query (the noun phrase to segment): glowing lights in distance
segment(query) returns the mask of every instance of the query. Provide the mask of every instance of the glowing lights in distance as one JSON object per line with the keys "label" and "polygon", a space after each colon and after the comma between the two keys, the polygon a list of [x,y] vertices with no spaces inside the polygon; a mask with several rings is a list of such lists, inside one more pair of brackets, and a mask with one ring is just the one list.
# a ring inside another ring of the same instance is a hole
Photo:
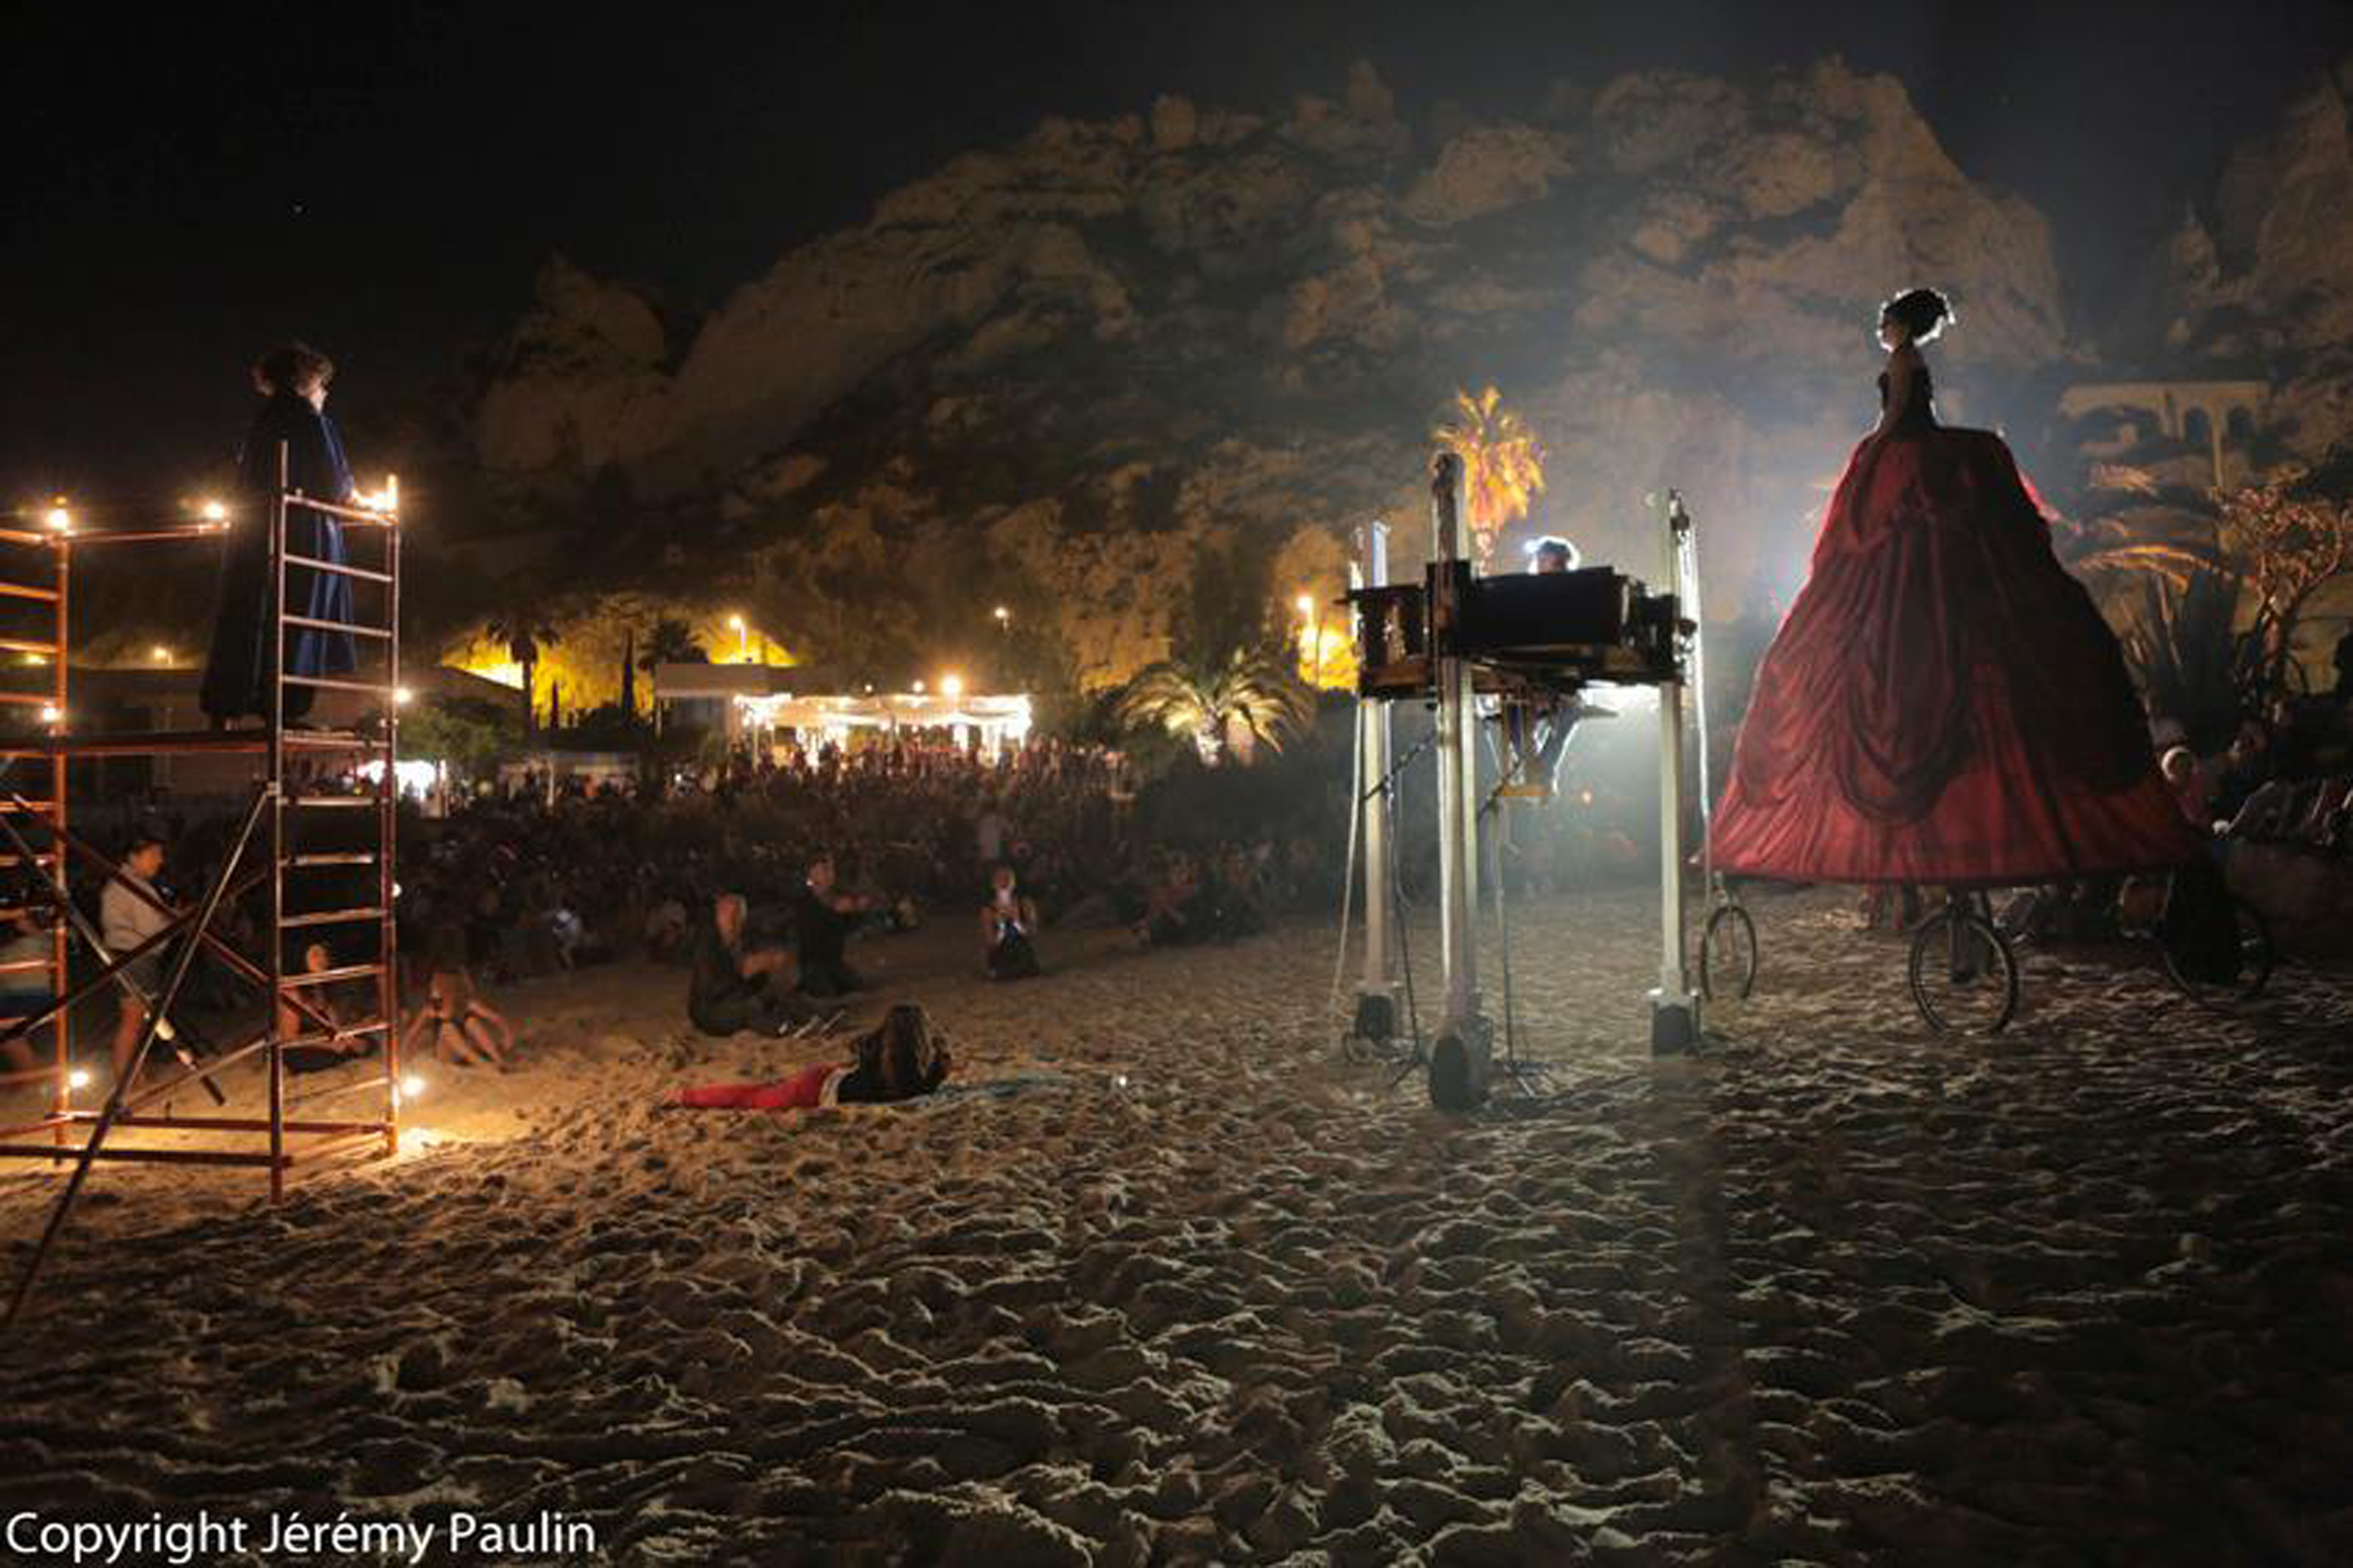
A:
{"label": "glowing lights in distance", "polygon": [[952,673],[942,678],[939,683],[939,689],[942,696],[952,701],[961,696],[964,687],[960,676]]}
{"label": "glowing lights in distance", "polygon": [[413,701],[414,694],[411,688],[404,685],[395,688],[393,694],[393,699],[396,705],[405,705]]}
{"label": "glowing lights in distance", "polygon": [[78,1090],[88,1088],[91,1081],[91,1075],[88,1070],[78,1068],[69,1071],[67,1082],[70,1089]]}
{"label": "glowing lights in distance", "polygon": [[57,496],[43,516],[44,524],[52,531],[62,534],[71,532],[73,525],[72,514],[65,497]]}
{"label": "glowing lights in distance", "polygon": [[1315,600],[1311,595],[1303,593],[1295,600],[1295,606],[1299,614],[1304,617],[1312,618],[1316,608]]}
{"label": "glowing lights in distance", "polygon": [[403,1099],[415,1099],[422,1096],[425,1088],[425,1080],[420,1076],[412,1073],[404,1075],[400,1083],[400,1089]]}
{"label": "glowing lights in distance", "polygon": [[41,724],[54,725],[59,723],[63,717],[62,711],[54,704],[44,704],[40,711]]}

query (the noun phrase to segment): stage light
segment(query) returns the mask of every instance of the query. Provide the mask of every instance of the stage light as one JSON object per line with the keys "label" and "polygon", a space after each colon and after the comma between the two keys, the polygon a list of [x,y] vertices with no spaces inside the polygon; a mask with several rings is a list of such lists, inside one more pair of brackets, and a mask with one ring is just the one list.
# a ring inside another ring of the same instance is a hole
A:
{"label": "stage light", "polygon": [[168,664],[170,661],[170,653],[168,648],[158,645],[151,649],[152,660],[158,664]]}
{"label": "stage light", "polygon": [[1312,618],[1315,611],[1315,601],[1311,595],[1302,593],[1295,601],[1295,605],[1301,616]]}
{"label": "stage light", "polygon": [[920,680],[912,682],[912,691],[914,695],[920,696],[925,692],[925,683]]}
{"label": "stage light", "polygon": [[226,522],[228,516],[228,510],[224,504],[217,500],[208,499],[200,504],[199,509],[200,518],[207,523],[221,524]]}
{"label": "stage light", "polygon": [[52,725],[61,722],[62,714],[61,711],[55,704],[44,704],[40,710],[40,723]]}
{"label": "stage light", "polygon": [[1010,617],[1010,611],[1006,606],[999,605],[992,610],[993,618],[1001,626],[1008,624]]}
{"label": "stage light", "polygon": [[88,1087],[91,1081],[91,1075],[86,1070],[77,1068],[71,1071],[68,1076],[68,1085],[70,1089],[78,1090]]}
{"label": "stage light", "polygon": [[963,683],[960,677],[954,674],[950,674],[942,679],[940,685],[941,694],[952,701],[959,697],[963,691]]}
{"label": "stage light", "polygon": [[52,530],[58,533],[71,533],[73,521],[72,511],[63,495],[56,498],[44,518],[45,524]]}
{"label": "stage light", "polygon": [[406,705],[411,701],[414,694],[411,689],[406,686],[399,686],[394,689],[393,698],[396,705]]}
{"label": "stage light", "polygon": [[426,1085],[421,1075],[408,1074],[403,1077],[400,1083],[401,1094],[404,1100],[413,1099],[421,1096]]}

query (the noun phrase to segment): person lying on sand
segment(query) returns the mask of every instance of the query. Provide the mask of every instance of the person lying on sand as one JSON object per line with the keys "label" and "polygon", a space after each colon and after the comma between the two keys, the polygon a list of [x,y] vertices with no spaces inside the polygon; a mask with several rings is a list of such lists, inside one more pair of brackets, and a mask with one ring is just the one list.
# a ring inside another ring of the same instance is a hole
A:
{"label": "person lying on sand", "polygon": [[894,1003],[879,1025],[855,1041],[848,1064],[819,1064],[774,1081],[693,1086],[675,1091],[664,1108],[780,1110],[901,1101],[930,1094],[948,1078],[952,1064],[945,1041],[920,1004]]}

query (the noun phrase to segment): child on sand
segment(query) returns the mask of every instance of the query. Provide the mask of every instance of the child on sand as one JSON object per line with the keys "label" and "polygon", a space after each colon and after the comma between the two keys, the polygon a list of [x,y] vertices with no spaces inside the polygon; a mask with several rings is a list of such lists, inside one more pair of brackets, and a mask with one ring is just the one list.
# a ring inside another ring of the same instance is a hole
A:
{"label": "child on sand", "polygon": [[892,1006],[879,1026],[855,1041],[850,1064],[820,1064],[774,1081],[696,1086],[678,1090],[664,1104],[666,1108],[784,1110],[905,1100],[932,1093],[948,1076],[952,1064],[946,1044],[920,1004],[901,1003]]}

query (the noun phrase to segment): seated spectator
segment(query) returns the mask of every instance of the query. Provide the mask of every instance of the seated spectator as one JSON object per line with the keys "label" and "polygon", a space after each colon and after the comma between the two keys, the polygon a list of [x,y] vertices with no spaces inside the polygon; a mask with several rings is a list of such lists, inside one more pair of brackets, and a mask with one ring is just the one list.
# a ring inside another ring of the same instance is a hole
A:
{"label": "seated spectator", "polygon": [[[49,969],[54,949],[53,936],[36,918],[34,909],[21,904],[8,909],[0,926],[6,939],[0,942],[0,1024],[31,1018],[48,1011],[56,1000]],[[29,1045],[21,1035],[0,1042],[0,1060],[12,1069],[30,1073],[40,1066]]]}
{"label": "seated spectator", "polygon": [[787,963],[787,954],[779,947],[746,951],[743,941],[746,904],[740,895],[726,893],[715,899],[712,917],[696,936],[692,960],[688,1001],[689,1020],[703,1033],[722,1037],[747,1030],[775,1035],[787,1032],[809,1019],[813,1011],[775,982]]}
{"label": "seated spectator", "polygon": [[[302,986],[299,995],[311,1012],[302,1011],[282,996],[277,1006],[278,1030],[280,1040],[302,1040],[302,1044],[287,1046],[282,1052],[286,1071],[299,1074],[331,1069],[369,1053],[373,1048],[371,1035],[355,1034],[339,1038],[325,1038],[328,1032],[312,1013],[322,1014],[338,1027],[373,1010],[354,1007],[330,984]],[[301,972],[312,975],[324,974],[335,967],[329,949],[324,942],[312,942],[302,951]]]}
{"label": "seated spectator", "polygon": [[929,1094],[947,1079],[952,1065],[946,1043],[919,1004],[900,1003],[891,1007],[880,1025],[855,1041],[849,1064],[820,1064],[774,1081],[697,1086],[678,1090],[665,1104],[678,1108],[781,1110],[902,1101]]}
{"label": "seated spectator", "polygon": [[1039,920],[1034,903],[1017,890],[1017,876],[1011,866],[1000,865],[993,871],[991,897],[979,913],[985,970],[991,980],[1014,980],[1035,977],[1042,972],[1033,941]]}
{"label": "seated spectator", "polygon": [[413,1017],[403,1042],[403,1050],[410,1050],[428,1038],[436,1061],[461,1066],[488,1066],[504,1070],[514,1043],[512,1028],[501,1014],[479,997],[463,964],[457,961],[460,950],[454,944],[439,944],[430,967],[425,1007]]}
{"label": "seated spectator", "polygon": [[835,886],[835,863],[830,854],[821,854],[809,863],[806,878],[794,899],[793,917],[799,969],[798,988],[804,996],[822,998],[845,996],[866,988],[866,981],[846,964],[845,942],[860,918],[876,908],[872,898],[840,891]]}
{"label": "seated spectator", "polygon": [[1147,947],[1180,945],[1200,939],[1210,928],[1199,876],[1190,857],[1174,854],[1147,893],[1145,911],[1136,932]]}

